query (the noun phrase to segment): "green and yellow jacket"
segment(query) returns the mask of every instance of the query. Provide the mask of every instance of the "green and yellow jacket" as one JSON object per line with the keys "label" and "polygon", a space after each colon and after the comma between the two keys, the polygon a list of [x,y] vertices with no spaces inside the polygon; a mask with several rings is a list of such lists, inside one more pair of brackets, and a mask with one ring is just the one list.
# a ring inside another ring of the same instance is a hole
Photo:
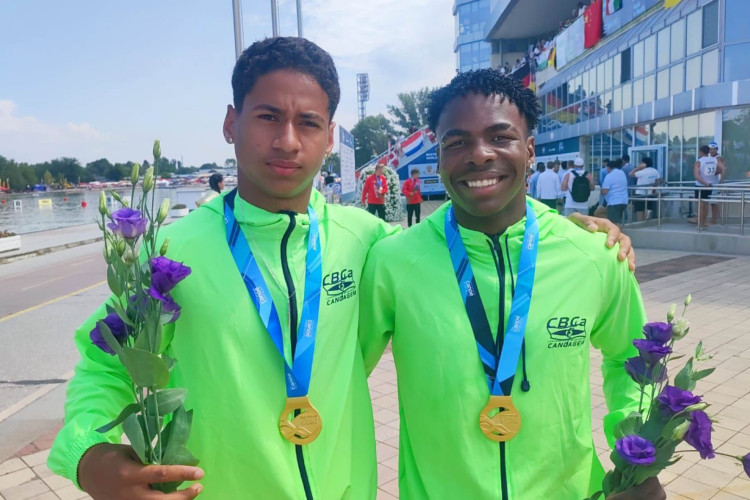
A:
{"label": "green and yellow jacket", "polygon": [[[319,217],[323,258],[323,289],[321,293],[320,316],[309,397],[322,416],[323,428],[317,440],[300,447],[287,442],[279,433],[278,422],[286,400],[283,363],[250,298],[226,243],[223,197],[217,197],[184,218],[164,228],[160,235],[170,238],[168,257],[191,267],[193,273],[171,292],[183,312],[176,324],[165,326],[166,352],[179,361],[172,371],[170,386],[187,388],[186,408],[195,410],[188,448],[198,457],[205,472],[201,499],[374,499],[376,494],[376,468],[374,426],[364,366],[357,338],[361,273],[368,250],[378,240],[397,230],[359,209],[326,205],[322,196],[314,189],[310,200]],[[76,331],[76,342],[82,358],[68,387],[65,423],[54,444],[48,462],[53,471],[77,482],[77,466],[84,453],[94,444],[120,441],[120,427],[105,435],[94,430],[112,420],[133,398],[130,382],[118,359],[101,351],[89,341],[89,332],[106,313],[103,306]],[[307,214],[268,213],[236,197],[234,212],[268,284],[282,324],[287,361],[291,359],[290,331],[297,328],[290,304],[295,300],[297,312],[302,310],[309,219]],[[284,273],[282,261],[288,264],[289,273]]]}
{"label": "green and yellow jacket", "polygon": [[[400,445],[399,478],[401,500],[480,499],[579,500],[600,489],[603,472],[592,440],[589,346],[599,349],[603,357],[604,393],[609,412],[604,418],[604,431],[611,443],[614,425],[638,407],[638,388],[625,372],[623,362],[637,353],[631,340],[642,336],[645,314],[638,286],[626,263],[617,261],[614,250],[605,250],[604,234],[589,235],[536,200],[532,202],[540,226],[538,258],[525,340],[525,351],[518,365],[511,396],[522,417],[521,433],[503,445],[489,440],[479,429],[479,414],[490,398],[487,381],[452,266],[444,232],[444,220],[448,202],[421,224],[376,244],[370,252],[362,280],[360,338],[368,371],[373,369],[390,339],[397,371],[400,408]],[[526,217],[494,237],[459,228],[491,327],[502,335],[509,315]],[[530,390],[520,389],[525,378]]]}

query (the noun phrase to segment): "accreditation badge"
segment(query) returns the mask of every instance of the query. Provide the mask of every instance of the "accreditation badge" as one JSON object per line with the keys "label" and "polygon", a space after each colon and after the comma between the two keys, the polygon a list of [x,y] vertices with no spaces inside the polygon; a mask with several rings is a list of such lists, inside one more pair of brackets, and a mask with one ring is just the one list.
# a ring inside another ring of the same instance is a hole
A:
{"label": "accreditation badge", "polygon": [[514,404],[510,396],[495,395],[491,395],[487,404],[480,413],[479,424],[482,433],[489,439],[496,442],[505,442],[515,437],[521,429],[521,416]]}
{"label": "accreditation badge", "polygon": [[322,429],[322,420],[320,414],[311,403],[307,395],[300,397],[287,397],[286,404],[279,419],[279,428],[280,432],[285,439],[296,445],[303,445],[314,441],[318,436]]}

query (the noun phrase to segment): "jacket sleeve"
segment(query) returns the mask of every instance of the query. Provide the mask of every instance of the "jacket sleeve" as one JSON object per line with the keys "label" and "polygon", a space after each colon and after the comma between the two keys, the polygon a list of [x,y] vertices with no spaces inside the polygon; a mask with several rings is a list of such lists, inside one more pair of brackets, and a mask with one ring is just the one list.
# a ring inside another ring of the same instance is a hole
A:
{"label": "jacket sleeve", "polygon": [[625,360],[638,354],[637,350],[632,343],[634,339],[643,337],[642,329],[647,320],[639,287],[634,276],[630,271],[626,263],[616,261],[615,248],[608,251],[604,259],[612,262],[603,262],[602,284],[603,308],[592,330],[591,341],[593,346],[600,350],[602,354],[603,391],[609,412],[604,418],[604,431],[610,447],[614,447],[614,426],[638,408],[640,397],[640,388],[630,377],[625,370]]}
{"label": "jacket sleeve", "polygon": [[368,196],[368,190],[370,189],[371,181],[371,177],[367,177],[365,180],[363,187],[362,194],[362,203],[366,205],[367,194]]}
{"label": "jacket sleeve", "polygon": [[391,276],[386,266],[383,252],[377,249],[383,245],[375,245],[369,253],[363,272],[360,289],[360,305],[359,338],[366,370],[368,376],[375,368],[390,339],[394,329],[395,308],[396,300],[395,294],[396,290],[390,284]]}
{"label": "jacket sleeve", "polygon": [[[131,379],[117,357],[104,352],[92,343],[89,337],[90,331],[96,326],[96,322],[106,316],[106,309],[103,304],[75,333],[75,344],[81,355],[81,359],[75,368],[74,376],[68,384],[65,408],[65,421],[53,444],[48,460],[48,466],[55,473],[71,480],[79,489],[78,474],[78,464],[88,449],[100,443],[120,443],[123,429],[119,426],[106,433],[98,433],[96,429],[114,420],[125,406],[135,401]],[[172,337],[172,325],[165,325],[163,335],[166,341]]]}
{"label": "jacket sleeve", "polygon": [[388,184],[387,177],[383,176],[383,180],[384,180],[382,184],[383,190],[383,195],[385,195],[388,191]]}
{"label": "jacket sleeve", "polygon": [[410,180],[406,180],[403,186],[403,193],[407,198],[407,199],[411,198],[414,193],[414,188],[413,184]]}

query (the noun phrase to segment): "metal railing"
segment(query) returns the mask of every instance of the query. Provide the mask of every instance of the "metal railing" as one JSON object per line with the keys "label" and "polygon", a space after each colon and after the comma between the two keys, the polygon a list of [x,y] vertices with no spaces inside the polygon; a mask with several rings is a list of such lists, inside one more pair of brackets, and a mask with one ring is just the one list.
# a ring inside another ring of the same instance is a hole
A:
{"label": "metal railing", "polygon": [[[732,217],[738,216],[740,235],[744,236],[745,218],[745,206],[750,200],[750,183],[738,182],[706,187],[684,185],[650,186],[629,186],[629,206],[630,224],[638,222],[633,217],[634,207],[632,202],[639,201],[644,202],[644,212],[648,214],[650,202],[656,202],[656,226],[661,229],[664,213],[664,204],[687,203],[697,203],[696,211],[699,224],[702,209],[700,201],[717,203],[722,207],[721,212],[725,224],[730,217],[730,212],[734,210]],[[700,200],[696,195],[696,191],[712,191],[711,199]],[[684,216],[681,205],[676,214],[680,217]],[[636,194],[636,191],[644,191],[651,192],[646,195]],[[688,205],[688,213],[693,212]]]}

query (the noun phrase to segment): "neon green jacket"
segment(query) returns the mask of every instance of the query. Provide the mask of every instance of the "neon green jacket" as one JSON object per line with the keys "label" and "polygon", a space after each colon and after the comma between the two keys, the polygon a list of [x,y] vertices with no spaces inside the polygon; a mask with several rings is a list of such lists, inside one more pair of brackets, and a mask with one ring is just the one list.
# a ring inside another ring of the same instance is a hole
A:
{"label": "neon green jacket", "polygon": [[[532,201],[540,226],[538,258],[526,335],[525,362],[530,391],[522,392],[523,365],[519,362],[511,395],[522,416],[521,432],[502,446],[486,438],[479,429],[479,414],[488,401],[489,391],[472,330],[459,291],[444,234],[444,216],[451,203],[446,203],[423,223],[375,245],[369,255],[362,280],[360,338],[368,371],[372,371],[391,336],[398,381],[400,409],[400,445],[399,478],[401,499],[478,499],[487,500],[504,498],[530,500],[581,500],[600,488],[603,471],[595,453],[591,425],[591,401],[589,385],[589,345],[599,348],[603,355],[604,392],[610,413],[604,419],[605,434],[611,439],[614,424],[638,407],[638,389],[623,369],[623,361],[637,353],[630,341],[640,336],[645,316],[639,289],[626,264],[617,261],[614,250],[606,251],[603,234],[589,235],[536,201]],[[481,233],[460,228],[490,325],[497,325],[500,307],[504,313],[503,326],[507,321],[526,217],[495,240]]]}
{"label": "neon green jacket", "polygon": [[[313,190],[311,201],[320,218],[324,281],[320,307],[320,319],[309,397],[322,416],[323,431],[315,441],[302,447],[299,460],[295,446],[282,438],[277,425],[286,399],[283,364],[251,301],[224,239],[223,197],[217,197],[183,219],[165,227],[161,235],[170,238],[168,257],[192,267],[192,274],[173,290],[173,297],[182,307],[182,316],[165,334],[168,354],[178,359],[169,384],[188,389],[186,408],[195,410],[189,446],[205,471],[201,499],[305,499],[304,477],[315,499],[375,499],[376,471],[374,427],[366,377],[356,334],[361,273],[368,249],[379,239],[397,230],[359,209],[326,205],[322,196]],[[120,428],[104,436],[93,430],[114,419],[133,398],[128,379],[117,359],[99,350],[89,341],[89,332],[105,313],[102,307],[76,331],[76,342],[82,356],[68,390],[65,425],[54,443],[48,462],[53,471],[77,482],[77,465],[87,449],[100,442],[120,442]],[[288,295],[281,264],[283,239],[291,216],[266,212],[236,197],[235,215],[259,263],[282,321],[286,357],[290,356]],[[308,216],[296,214],[285,252],[295,289],[298,311],[302,310]]]}

